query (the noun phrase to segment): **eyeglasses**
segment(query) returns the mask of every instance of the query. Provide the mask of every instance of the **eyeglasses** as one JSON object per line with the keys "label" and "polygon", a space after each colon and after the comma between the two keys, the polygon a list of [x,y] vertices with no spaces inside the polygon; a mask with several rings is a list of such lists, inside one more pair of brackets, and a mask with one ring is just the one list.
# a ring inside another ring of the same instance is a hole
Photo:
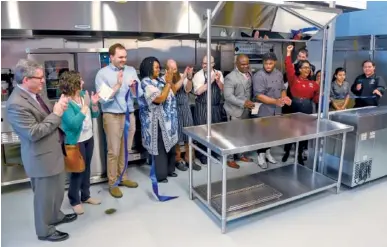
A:
{"label": "eyeglasses", "polygon": [[312,68],[308,67],[303,67],[305,66],[301,67],[301,69],[305,69],[310,70]]}
{"label": "eyeglasses", "polygon": [[35,79],[40,80],[40,81],[44,79],[44,75],[43,77],[35,77],[31,76],[33,77],[27,77],[30,79]]}

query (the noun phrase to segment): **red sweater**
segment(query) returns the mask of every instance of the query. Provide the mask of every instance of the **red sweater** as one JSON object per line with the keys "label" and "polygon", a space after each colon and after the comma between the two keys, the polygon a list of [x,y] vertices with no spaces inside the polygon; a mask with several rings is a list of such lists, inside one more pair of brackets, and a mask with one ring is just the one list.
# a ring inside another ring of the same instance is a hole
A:
{"label": "red sweater", "polygon": [[311,99],[316,103],[318,103],[319,99],[319,86],[315,81],[306,79],[303,79],[297,76],[296,77],[294,66],[292,63],[291,58],[290,56],[287,56],[285,60],[285,65],[287,76],[288,82],[290,89],[291,95],[296,98],[302,98]]}

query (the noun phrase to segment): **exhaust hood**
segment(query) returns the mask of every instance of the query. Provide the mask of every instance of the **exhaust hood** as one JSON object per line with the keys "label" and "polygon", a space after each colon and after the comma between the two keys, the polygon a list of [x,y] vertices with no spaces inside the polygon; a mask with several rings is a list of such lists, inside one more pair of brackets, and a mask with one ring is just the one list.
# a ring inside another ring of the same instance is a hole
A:
{"label": "exhaust hood", "polygon": [[[27,38],[52,36],[82,38],[136,38],[148,40],[160,38],[187,39],[196,39],[205,37],[206,30],[204,17],[207,8],[212,10],[212,36],[221,38],[240,37],[242,32],[250,33],[255,29],[279,34],[283,38],[288,38],[292,30],[296,31],[305,28],[321,29],[341,13],[343,9],[350,11],[357,9],[339,6],[335,8],[328,8],[325,1],[299,3],[274,0],[272,1],[250,1],[246,2],[230,1],[1,1],[1,28],[3,38]],[[232,33],[237,35],[228,35]]]}
{"label": "exhaust hood", "polygon": [[[215,41],[224,40],[249,40],[245,33],[251,33],[254,29],[265,34],[274,35],[274,38],[269,37],[271,41],[282,40],[292,40],[296,33],[307,33],[309,38],[322,29],[343,12],[343,5],[336,8],[329,8],[326,2],[309,2],[306,4],[298,2],[278,1],[250,1],[246,2],[232,1],[220,1],[216,6],[212,12],[211,39]],[[206,23],[200,34],[200,38],[205,38],[207,28]],[[251,35],[250,39],[254,40]]]}
{"label": "exhaust hood", "polygon": [[137,38],[141,40],[147,40],[160,38],[185,39],[197,39],[204,23],[202,16],[208,8],[213,9],[218,2],[214,1],[199,2],[193,1],[1,1],[1,26],[2,38],[23,38],[46,37],[83,38]]}

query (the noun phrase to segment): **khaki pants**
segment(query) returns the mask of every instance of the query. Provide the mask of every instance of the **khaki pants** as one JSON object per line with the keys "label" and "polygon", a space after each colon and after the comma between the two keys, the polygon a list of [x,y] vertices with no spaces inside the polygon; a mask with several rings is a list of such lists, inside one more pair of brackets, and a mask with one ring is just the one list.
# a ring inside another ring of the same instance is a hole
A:
{"label": "khaki pants", "polygon": [[[108,154],[107,155],[107,172],[109,183],[109,185],[113,185],[124,169],[125,165],[124,134],[125,114],[121,114],[103,113],[103,125],[106,137],[107,143]],[[128,150],[131,150],[135,129],[135,118],[133,112],[130,115],[130,121],[131,125],[129,130],[128,143]],[[127,180],[126,172],[123,176],[123,180]]]}
{"label": "khaki pants", "polygon": [[[178,142],[175,147],[176,153],[175,161],[178,162],[182,160],[181,156],[181,152],[180,145]],[[187,163],[189,163],[189,145],[188,143],[184,143],[185,148],[185,152],[184,161]],[[195,160],[195,153],[194,148],[192,154],[192,159]]]}
{"label": "khaki pants", "polygon": [[136,119],[134,113],[131,113],[130,116],[130,123],[128,137],[128,152],[130,153],[132,149],[134,137],[136,129]]}

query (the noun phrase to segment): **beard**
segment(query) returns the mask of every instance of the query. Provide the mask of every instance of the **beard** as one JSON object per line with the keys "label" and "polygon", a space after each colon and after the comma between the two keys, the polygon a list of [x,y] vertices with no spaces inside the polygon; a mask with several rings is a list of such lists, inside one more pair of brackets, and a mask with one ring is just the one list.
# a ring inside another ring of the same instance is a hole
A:
{"label": "beard", "polygon": [[175,84],[179,81],[180,81],[181,77],[180,73],[179,72],[177,72],[175,73],[174,74],[172,79],[172,83]]}

